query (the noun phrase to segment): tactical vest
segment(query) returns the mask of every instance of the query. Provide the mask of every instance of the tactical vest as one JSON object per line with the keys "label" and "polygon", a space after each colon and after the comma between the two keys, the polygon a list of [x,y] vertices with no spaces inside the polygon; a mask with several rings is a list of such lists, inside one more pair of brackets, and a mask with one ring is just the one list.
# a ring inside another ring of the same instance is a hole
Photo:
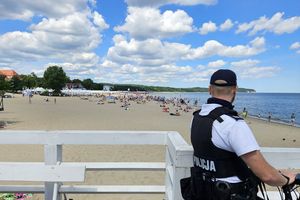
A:
{"label": "tactical vest", "polygon": [[192,122],[191,135],[191,140],[194,150],[194,166],[202,172],[211,174],[214,178],[222,178],[236,176],[240,178],[243,181],[252,176],[253,174],[244,162],[234,153],[217,147],[213,144],[212,139],[212,130],[213,122],[217,119],[220,123],[224,122],[220,115],[226,114],[236,120],[243,119],[238,116],[237,112],[228,108],[224,107],[218,107],[210,112],[208,115],[204,116],[199,115],[199,111],[194,112],[194,117]]}

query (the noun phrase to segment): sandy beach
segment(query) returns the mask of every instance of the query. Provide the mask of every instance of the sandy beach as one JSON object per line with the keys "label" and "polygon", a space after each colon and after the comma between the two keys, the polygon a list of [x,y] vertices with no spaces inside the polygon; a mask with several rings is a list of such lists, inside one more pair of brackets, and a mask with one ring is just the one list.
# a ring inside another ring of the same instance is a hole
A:
{"label": "sandy beach", "polygon": [[[56,104],[53,97],[48,97],[49,101],[45,101],[45,97],[35,95],[29,104],[28,97],[24,97],[15,94],[15,98],[4,99],[5,111],[0,112],[0,121],[5,122],[6,126],[0,130],[125,130],[178,131],[189,144],[189,130],[192,117],[192,112],[186,112],[180,111],[181,116],[172,116],[165,112],[162,112],[162,108],[158,102],[152,101],[142,104],[131,102],[128,110],[124,109],[119,101],[114,104],[97,104],[97,98],[91,97],[85,100],[75,97],[56,97]],[[159,162],[164,160],[164,148],[160,146],[95,146],[66,146],[64,149],[63,161],[85,161],[90,162],[113,161],[153,161]],[[278,124],[247,117],[246,121],[252,129],[259,144],[264,147],[300,147],[300,128],[293,127],[289,125]],[[164,184],[164,172],[102,172],[92,173],[88,172],[86,178],[86,183],[98,185],[105,184]],[[20,146],[12,145],[1,145],[0,161],[43,161],[43,148],[40,146],[32,146],[24,145]],[[163,195],[100,195],[96,197],[89,195],[78,195],[73,199],[118,199],[122,200],[137,199],[163,199]],[[175,112],[175,108],[170,105],[170,112]],[[41,199],[41,197],[35,197],[35,199]]]}

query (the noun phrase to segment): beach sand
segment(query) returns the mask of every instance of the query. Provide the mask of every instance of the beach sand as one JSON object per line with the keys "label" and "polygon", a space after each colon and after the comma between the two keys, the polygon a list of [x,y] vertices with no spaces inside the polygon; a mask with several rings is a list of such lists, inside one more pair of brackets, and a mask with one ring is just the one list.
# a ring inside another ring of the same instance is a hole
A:
{"label": "beach sand", "polygon": [[[48,97],[48,103],[44,100],[46,97],[35,95],[32,99],[30,104],[28,98],[17,95],[13,98],[4,100],[5,111],[0,112],[0,121],[4,121],[7,125],[3,130],[130,130],[137,131],[141,130],[160,131],[178,131],[188,143],[190,143],[189,132],[192,116],[192,112],[181,112],[181,116],[172,116],[162,111],[159,103],[152,101],[145,104],[138,104],[134,102],[130,102],[129,111],[122,108],[120,103],[100,105],[96,103],[97,99],[89,96],[88,100],[83,100],[78,97],[56,97],[56,105],[54,102],[54,97]],[[94,162],[111,161],[128,162],[132,161],[151,162],[160,162],[164,160],[164,155],[165,149],[161,146],[95,146],[80,145],[74,146],[68,145],[63,148],[63,161],[77,161]],[[280,124],[272,123],[247,117],[246,121],[252,129],[259,144],[265,147],[300,147],[300,128]],[[129,184],[153,185],[157,184],[164,185],[164,172],[136,172],[108,171],[106,172],[87,172],[86,179],[86,183],[90,184],[99,185],[103,184],[107,185],[114,184],[120,185]],[[38,145],[0,145],[0,161],[43,161],[43,147]],[[163,199],[163,195],[106,195],[68,195],[68,198],[81,199],[109,199],[113,200],[158,199]],[[35,195],[34,199],[43,199],[40,195]],[[175,112],[175,108],[170,107],[170,112]]]}

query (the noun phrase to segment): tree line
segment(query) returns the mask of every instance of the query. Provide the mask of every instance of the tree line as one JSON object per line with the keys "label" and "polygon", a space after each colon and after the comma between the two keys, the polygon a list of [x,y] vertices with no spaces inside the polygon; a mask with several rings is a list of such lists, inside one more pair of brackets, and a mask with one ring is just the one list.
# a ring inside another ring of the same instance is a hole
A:
{"label": "tree line", "polygon": [[[50,66],[44,71],[43,77],[39,77],[34,73],[27,75],[21,75],[15,76],[10,80],[5,80],[5,77],[0,75],[0,95],[3,95],[5,91],[9,91],[15,93],[22,90],[26,88],[34,88],[39,87],[46,88],[54,90],[53,95],[60,95],[61,88],[65,87],[66,83],[70,83],[81,84],[85,89],[90,90],[103,90],[103,86],[108,84],[106,83],[96,83],[91,79],[83,79],[85,80],[75,79],[71,80],[66,74],[62,68],[58,66]],[[126,90],[135,91],[141,91],[164,92],[207,92],[209,89],[200,87],[184,88],[165,87],[157,86],[152,86],[129,84],[110,84],[113,91],[128,91]],[[239,88],[239,92],[256,92],[253,89]]]}
{"label": "tree line", "polygon": [[16,93],[25,89],[30,89],[38,87],[46,88],[54,90],[53,94],[60,94],[61,88],[65,87],[66,83],[79,83],[85,88],[89,90],[103,90],[103,84],[99,83],[95,83],[90,79],[86,79],[82,80],[76,79],[71,80],[66,74],[62,68],[58,66],[50,66],[44,71],[43,77],[39,77],[34,73],[26,75],[22,74],[23,75],[13,76],[10,80],[6,80],[4,75],[0,75],[0,90],[3,96],[5,91],[10,91],[8,92]]}

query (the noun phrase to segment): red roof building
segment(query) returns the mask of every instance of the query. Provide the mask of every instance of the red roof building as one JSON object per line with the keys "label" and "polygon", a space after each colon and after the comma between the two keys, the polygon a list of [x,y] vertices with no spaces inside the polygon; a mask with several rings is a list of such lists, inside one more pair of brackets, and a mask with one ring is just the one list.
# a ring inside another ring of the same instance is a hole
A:
{"label": "red roof building", "polygon": [[13,77],[19,75],[13,70],[0,70],[0,75],[1,75],[5,76],[6,77],[4,78],[9,80]]}

